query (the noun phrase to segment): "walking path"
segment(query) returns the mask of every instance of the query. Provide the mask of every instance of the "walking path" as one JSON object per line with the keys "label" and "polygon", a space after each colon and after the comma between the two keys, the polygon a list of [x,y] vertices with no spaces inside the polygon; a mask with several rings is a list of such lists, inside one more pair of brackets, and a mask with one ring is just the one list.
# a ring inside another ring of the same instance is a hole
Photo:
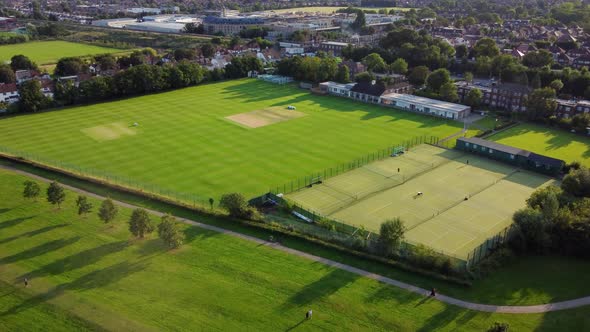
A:
{"label": "walking path", "polygon": [[[205,229],[225,234],[274,248],[278,250],[314,261],[325,265],[343,270],[409,291],[424,296],[429,296],[430,291],[416,286],[393,279],[348,265],[290,248],[282,246],[278,244],[218,227],[198,222],[184,218],[177,218],[182,222]],[[466,309],[485,312],[522,314],[535,313],[543,313],[574,308],[583,306],[590,305],[590,296],[580,298],[566,301],[539,305],[521,306],[501,306],[473,303],[440,294],[437,294],[435,298],[439,301]],[[8,166],[0,165],[0,168],[33,178],[45,182],[51,182],[51,180],[17,169]],[[66,188],[75,192],[99,199],[105,199],[105,197],[74,187],[67,185],[62,185]],[[117,205],[124,207],[134,209],[139,207],[137,206],[119,201],[113,200]],[[146,208],[146,211],[158,216],[164,215],[164,213]]]}

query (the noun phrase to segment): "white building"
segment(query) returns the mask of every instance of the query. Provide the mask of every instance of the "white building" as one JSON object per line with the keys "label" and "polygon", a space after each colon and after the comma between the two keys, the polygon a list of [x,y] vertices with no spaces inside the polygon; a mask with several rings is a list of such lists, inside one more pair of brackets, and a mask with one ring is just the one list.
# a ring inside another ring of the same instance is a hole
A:
{"label": "white building", "polygon": [[144,31],[166,33],[179,33],[183,32],[184,28],[185,28],[186,24],[178,23],[169,23],[147,22],[139,22],[141,23],[126,24],[125,29]]}
{"label": "white building", "polygon": [[0,83],[0,102],[8,103],[12,103],[18,101],[19,99],[19,95],[17,87],[17,85],[13,83],[3,84],[5,83]]}
{"label": "white building", "polygon": [[432,99],[408,94],[403,94],[392,93],[381,96],[381,103],[385,105],[394,107],[406,110],[438,116],[451,119],[462,119],[466,117],[470,114],[471,110],[470,106]]}

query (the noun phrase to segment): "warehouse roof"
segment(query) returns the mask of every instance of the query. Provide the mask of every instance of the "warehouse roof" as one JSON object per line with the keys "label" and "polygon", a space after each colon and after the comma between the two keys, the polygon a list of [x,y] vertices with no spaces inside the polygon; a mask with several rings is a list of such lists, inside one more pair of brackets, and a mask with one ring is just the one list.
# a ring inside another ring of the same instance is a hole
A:
{"label": "warehouse roof", "polygon": [[515,155],[520,155],[526,157],[528,157],[532,152],[525,150],[505,145],[475,137],[470,138],[462,137],[457,140],[462,141],[468,143],[474,144],[495,150]]}
{"label": "warehouse roof", "polygon": [[533,153],[530,153],[529,158],[530,161],[537,162],[540,164],[547,165],[554,167],[561,167],[566,163],[562,160],[553,158]]}

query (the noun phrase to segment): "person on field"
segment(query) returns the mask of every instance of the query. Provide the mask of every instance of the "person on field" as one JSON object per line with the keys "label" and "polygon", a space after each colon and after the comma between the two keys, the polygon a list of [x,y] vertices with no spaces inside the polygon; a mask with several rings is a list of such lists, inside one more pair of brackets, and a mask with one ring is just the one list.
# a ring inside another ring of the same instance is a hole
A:
{"label": "person on field", "polygon": [[312,318],[312,315],[313,313],[311,309],[308,311],[307,311],[306,315],[306,319],[309,320],[313,319]]}
{"label": "person on field", "polygon": [[24,283],[25,287],[28,287],[29,282],[28,284],[28,278],[25,277],[24,279]]}

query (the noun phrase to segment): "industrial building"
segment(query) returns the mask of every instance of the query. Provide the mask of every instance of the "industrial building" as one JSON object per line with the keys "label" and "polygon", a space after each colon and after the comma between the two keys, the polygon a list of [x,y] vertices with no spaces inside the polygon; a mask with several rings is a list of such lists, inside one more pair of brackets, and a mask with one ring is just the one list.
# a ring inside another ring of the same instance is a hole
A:
{"label": "industrial building", "polygon": [[225,35],[234,35],[239,33],[239,32],[248,28],[262,26],[265,22],[264,18],[257,17],[253,17],[235,16],[223,17],[209,16],[203,19],[203,23],[205,31],[205,33],[210,34],[222,33]]}
{"label": "industrial building", "polygon": [[505,145],[479,138],[474,137],[470,138],[463,137],[458,139],[457,138],[456,149],[479,155],[526,169],[545,174],[552,175],[558,175],[566,164],[563,160],[553,158],[541,155],[525,150]]}

